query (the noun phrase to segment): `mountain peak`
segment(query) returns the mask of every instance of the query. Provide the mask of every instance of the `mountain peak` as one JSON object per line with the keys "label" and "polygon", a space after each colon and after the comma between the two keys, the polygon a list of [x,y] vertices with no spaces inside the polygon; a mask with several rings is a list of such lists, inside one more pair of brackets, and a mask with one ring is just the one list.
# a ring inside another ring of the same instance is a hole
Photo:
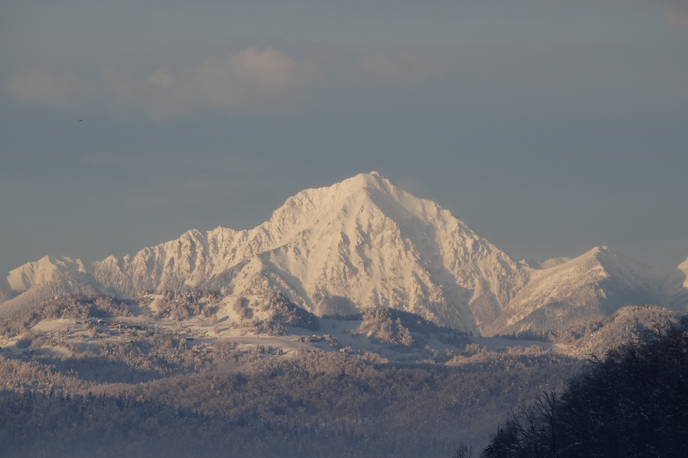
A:
{"label": "mountain peak", "polygon": [[688,259],[685,260],[687,261],[685,261],[678,266],[678,269],[685,275],[685,279],[683,285],[684,288],[688,288]]}
{"label": "mountain peak", "polygon": [[292,235],[295,230],[299,231],[313,224],[327,220],[339,219],[359,213],[364,209],[371,211],[375,208],[394,206],[399,203],[408,210],[415,207],[422,207],[421,200],[399,189],[389,180],[383,177],[376,171],[368,173],[362,173],[330,186],[306,189],[287,199],[283,205],[275,211],[269,221],[259,226],[272,233],[279,233],[279,241]]}
{"label": "mountain peak", "polygon": [[63,256],[48,255],[34,262],[30,262],[11,271],[7,277],[8,282],[13,290],[22,291],[29,289],[33,286],[48,282],[60,277],[69,272],[78,272],[89,273],[93,272],[95,268],[95,264]]}
{"label": "mountain peak", "polygon": [[313,189],[309,189],[302,192],[331,192],[335,195],[340,196],[348,196],[356,193],[362,190],[374,190],[379,191],[385,194],[398,195],[402,192],[398,190],[391,181],[385,178],[376,171],[368,173],[361,173],[328,187]]}
{"label": "mountain peak", "polygon": [[632,260],[621,253],[613,250],[606,246],[597,246],[580,256],[573,259],[576,260],[585,261],[594,260],[605,267],[620,264],[637,263],[636,261]]}
{"label": "mountain peak", "polygon": [[370,173],[362,173],[350,178],[343,181],[342,183],[350,183],[355,186],[357,184],[363,187],[368,188],[380,189],[384,188],[388,189],[394,187],[391,182],[391,181],[383,177],[382,175],[375,171],[371,171]]}
{"label": "mountain peak", "polygon": [[[527,260],[518,264],[438,204],[403,191],[376,171],[359,174],[327,187],[305,189],[285,201],[266,222],[252,229],[237,231],[221,227],[208,231],[190,230],[177,239],[142,249],[138,253],[91,264],[64,257],[47,257],[11,271],[9,281],[15,291],[50,283],[72,271],[93,279],[96,285],[124,295],[143,290],[176,290],[190,288],[217,290],[236,296],[251,296],[275,288],[295,303],[317,314],[346,314],[374,307],[391,307],[412,312],[439,323],[473,331],[496,332],[546,326],[562,327],[567,320],[587,320],[632,303],[662,303],[665,277],[650,267],[636,262],[602,245],[574,259],[558,258],[539,263]],[[50,292],[67,290],[70,284],[44,290]],[[688,274],[688,259],[678,268]]]}
{"label": "mountain peak", "polygon": [[597,246],[592,249],[587,253],[585,254],[589,254],[592,256],[602,255],[603,256],[613,256],[617,254],[607,246]]}
{"label": "mountain peak", "polygon": [[220,228],[204,233],[189,231],[176,240],[142,250],[133,257],[127,256],[115,262],[104,262],[94,276],[106,286],[128,294],[142,289],[210,288],[245,295],[255,294],[265,289],[277,288],[297,304],[317,313],[344,313],[372,307],[392,307],[420,313],[427,319],[473,331],[500,310],[515,290],[526,281],[527,274],[506,255],[434,202],[418,198],[398,188],[389,180],[375,171],[360,174],[327,187],[306,189],[287,199],[268,221],[253,229],[242,231]]}

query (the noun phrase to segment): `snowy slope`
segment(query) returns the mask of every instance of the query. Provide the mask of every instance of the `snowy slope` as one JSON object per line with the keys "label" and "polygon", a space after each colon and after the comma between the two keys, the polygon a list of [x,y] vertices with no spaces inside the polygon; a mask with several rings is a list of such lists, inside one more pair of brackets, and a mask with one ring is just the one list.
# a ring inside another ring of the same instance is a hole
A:
{"label": "snowy slope", "polygon": [[[206,232],[192,230],[173,240],[121,258],[110,257],[101,262],[90,264],[68,258],[50,256],[13,270],[8,278],[15,291],[50,284],[69,272],[82,272],[93,290],[105,288],[123,295],[145,290],[207,289],[220,291],[226,295],[256,295],[275,288],[296,304],[319,315],[349,314],[371,307],[391,307],[412,312],[436,323],[488,335],[526,330],[562,329],[599,320],[625,305],[656,303],[684,313],[688,304],[688,260],[673,274],[666,274],[600,246],[575,259],[554,258],[541,263],[527,259],[517,263],[434,202],[417,198],[399,189],[376,172],[355,176],[329,187],[305,190],[288,199],[266,222],[253,229],[240,231],[220,227]],[[32,296],[24,294],[22,305]]]}
{"label": "snowy slope", "polygon": [[668,275],[652,267],[632,260],[606,247],[597,247],[583,255],[552,268],[534,271],[528,285],[524,287],[508,305],[500,316],[485,329],[488,334],[518,332],[528,330],[560,329],[601,319],[623,306],[638,304],[663,304],[667,300],[666,285]]}
{"label": "snowy slope", "polygon": [[679,271],[683,274],[683,286],[684,288],[688,288],[688,259],[686,259],[683,263],[678,266]]}
{"label": "snowy slope", "polygon": [[556,340],[555,350],[575,357],[588,358],[592,355],[602,358],[608,350],[615,348],[621,343],[631,341],[639,338],[643,332],[653,328],[658,324],[669,322],[676,322],[678,317],[677,313],[662,307],[654,306],[626,306],[617,310],[609,316],[597,323],[567,329],[559,334]]}
{"label": "snowy slope", "polygon": [[13,290],[5,291],[7,290],[0,289],[0,304],[9,300],[15,297],[19,293]]}
{"label": "snowy slope", "polygon": [[534,269],[547,269],[555,267],[571,260],[571,258],[563,257],[558,257],[556,258],[552,258],[542,262],[539,262],[532,259],[525,259],[520,261],[520,263],[528,266]]}
{"label": "snowy slope", "polygon": [[80,272],[93,273],[96,263],[85,263],[78,259],[60,256],[46,256],[35,262],[30,262],[10,272],[7,279],[13,291],[24,291],[34,286],[49,282],[58,278],[70,272]]}
{"label": "snowy slope", "polygon": [[521,286],[526,283],[530,269],[515,263],[504,253],[474,233],[469,227],[433,202],[417,198],[399,189],[376,172],[358,175],[330,187],[305,190],[290,198],[275,212],[270,220],[251,230],[242,231],[220,228],[204,233],[195,230],[187,232],[180,239],[142,250],[134,256],[106,259],[96,268],[95,277],[105,285],[124,292],[146,289],[173,289],[181,287],[207,287],[237,294],[254,294],[265,288],[276,287],[301,306],[319,313],[339,313],[367,307],[390,306],[418,313],[429,319],[468,330],[476,330],[478,325],[493,319]]}
{"label": "snowy slope", "polygon": [[677,267],[678,269],[673,277],[668,283],[668,289],[670,296],[667,302],[666,306],[680,313],[684,314],[688,314],[688,259]]}
{"label": "snowy slope", "polygon": [[91,274],[80,272],[69,272],[61,276],[49,281],[43,282],[26,291],[10,300],[0,303],[0,318],[5,318],[27,309],[37,306],[40,302],[57,297],[61,297],[67,295],[95,295],[99,294],[114,295],[114,293],[107,290],[95,280]]}

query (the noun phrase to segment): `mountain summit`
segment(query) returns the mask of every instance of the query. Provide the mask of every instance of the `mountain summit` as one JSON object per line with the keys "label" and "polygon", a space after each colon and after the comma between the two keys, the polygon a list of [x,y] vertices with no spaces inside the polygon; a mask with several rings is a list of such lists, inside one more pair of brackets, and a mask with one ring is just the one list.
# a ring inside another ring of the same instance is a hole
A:
{"label": "mountain summit", "polygon": [[482,321],[493,319],[527,279],[527,272],[486,240],[479,237],[466,225],[434,202],[417,198],[399,189],[376,172],[358,175],[329,187],[305,190],[288,199],[285,204],[274,212],[270,220],[251,230],[241,231],[219,228],[204,233],[194,230],[173,241],[143,250],[131,257],[105,259],[93,274],[105,286],[128,293],[143,289],[210,288],[241,295],[254,294],[263,289],[276,288],[303,307],[319,314],[348,314],[362,308],[388,306],[414,312],[432,320],[468,330],[477,330]]}
{"label": "mountain summit", "polygon": [[526,331],[542,331],[588,323],[593,320],[601,320],[623,306],[638,304],[667,304],[671,292],[667,284],[670,276],[650,266],[639,263],[605,246],[597,247],[578,257],[552,267],[532,272],[528,284],[520,290],[500,315],[485,329],[486,333],[508,333]]}
{"label": "mountain summit", "polygon": [[[68,259],[76,270],[92,276],[99,286],[122,295],[144,290],[211,289],[240,297],[257,294],[275,288],[295,303],[317,314],[348,314],[372,307],[393,307],[418,314],[429,320],[468,331],[492,333],[565,326],[571,320],[597,319],[623,305],[648,302],[659,303],[665,298],[663,276],[602,246],[578,258],[532,266],[525,262],[517,263],[433,201],[416,198],[375,172],[360,174],[329,187],[307,189],[288,199],[266,222],[251,230],[238,231],[220,227],[204,233],[194,229],[174,240],[119,258],[111,257],[93,265],[95,270],[90,275],[81,261]],[[15,280],[19,272],[30,272],[22,284],[28,287],[55,280],[65,272],[42,259],[39,268],[30,263],[13,271]],[[7,302],[17,307],[22,295]]]}
{"label": "mountain summit", "polygon": [[57,279],[70,272],[85,272],[92,273],[95,268],[95,263],[85,263],[80,260],[61,256],[46,256],[35,262],[30,262],[10,272],[7,278],[11,288],[16,291],[24,291],[34,286]]}

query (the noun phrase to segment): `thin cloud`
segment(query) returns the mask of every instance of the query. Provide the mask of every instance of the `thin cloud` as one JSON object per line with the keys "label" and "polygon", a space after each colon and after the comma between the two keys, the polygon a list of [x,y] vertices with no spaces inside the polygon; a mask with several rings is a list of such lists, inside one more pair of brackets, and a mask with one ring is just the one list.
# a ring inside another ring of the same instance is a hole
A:
{"label": "thin cloud", "polygon": [[249,47],[239,52],[221,57],[209,57],[203,60],[199,66],[185,69],[175,73],[165,68],[160,68],[142,78],[132,78],[127,73],[115,68],[107,68],[101,72],[99,82],[88,82],[71,73],[57,74],[42,70],[33,70],[18,74],[9,85],[9,92],[19,100],[42,105],[69,108],[86,101],[103,103],[115,111],[142,111],[153,119],[159,120],[187,116],[199,110],[212,110],[245,113],[270,113],[290,108],[303,94],[303,90],[320,80],[320,71],[314,64],[298,62],[286,54],[274,48]]}
{"label": "thin cloud", "polygon": [[271,47],[265,48],[250,47],[240,52],[223,57],[208,57],[198,67],[184,70],[176,74],[164,68],[158,69],[139,82],[111,69],[103,73],[103,79],[112,90],[118,102],[123,105],[134,107],[147,113],[151,118],[160,119],[187,115],[194,110],[203,109],[244,112],[269,111],[279,110],[293,102],[303,89],[319,80],[319,70],[314,64],[299,63],[284,53]]}

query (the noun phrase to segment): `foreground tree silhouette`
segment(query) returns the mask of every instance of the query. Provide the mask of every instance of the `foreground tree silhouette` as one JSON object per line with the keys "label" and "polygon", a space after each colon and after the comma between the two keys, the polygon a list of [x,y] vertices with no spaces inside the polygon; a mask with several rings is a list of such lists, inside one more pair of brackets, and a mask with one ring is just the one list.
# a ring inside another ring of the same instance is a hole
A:
{"label": "foreground tree silhouette", "polygon": [[605,457],[684,457],[688,448],[688,318],[684,317],[679,323],[665,322],[644,333],[638,341],[629,342],[607,353],[605,359],[594,361],[590,371],[570,382],[566,391],[559,397],[552,393],[542,393],[532,405],[513,411],[504,426],[500,427],[491,442],[481,455],[485,458]]}

